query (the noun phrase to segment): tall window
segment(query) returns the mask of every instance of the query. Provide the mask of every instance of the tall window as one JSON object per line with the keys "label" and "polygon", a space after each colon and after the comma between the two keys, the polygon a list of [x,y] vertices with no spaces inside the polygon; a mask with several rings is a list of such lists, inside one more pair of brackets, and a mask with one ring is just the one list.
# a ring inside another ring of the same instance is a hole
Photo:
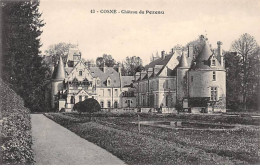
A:
{"label": "tall window", "polygon": [[82,76],[82,71],[79,71],[79,76]]}
{"label": "tall window", "polygon": [[168,95],[166,95],[165,99],[166,107],[168,107]]}
{"label": "tall window", "polygon": [[115,89],[115,96],[118,96],[118,89]]}
{"label": "tall window", "polygon": [[211,101],[217,101],[217,87],[211,87]]}
{"label": "tall window", "polygon": [[108,78],[107,82],[107,86],[110,86],[111,82]]}
{"label": "tall window", "polygon": [[107,103],[107,107],[110,108],[111,108],[111,102],[109,100]]}
{"label": "tall window", "polygon": [[193,82],[193,76],[191,76],[191,82]]}
{"label": "tall window", "polygon": [[213,71],[213,81],[216,81],[216,73],[217,72]]}
{"label": "tall window", "polygon": [[104,102],[102,100],[100,103],[101,108],[104,108]]}
{"label": "tall window", "polygon": [[114,108],[118,108],[118,102],[116,100],[114,103]]}
{"label": "tall window", "polygon": [[165,88],[168,89],[168,80],[166,80],[165,83]]}
{"label": "tall window", "polygon": [[82,99],[82,96],[79,96],[79,100],[81,103]]}

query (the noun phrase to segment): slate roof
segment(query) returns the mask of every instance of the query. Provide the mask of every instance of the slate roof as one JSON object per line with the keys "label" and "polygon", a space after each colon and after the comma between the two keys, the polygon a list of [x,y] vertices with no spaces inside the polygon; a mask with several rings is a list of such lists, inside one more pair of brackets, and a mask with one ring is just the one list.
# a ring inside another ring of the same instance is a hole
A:
{"label": "slate roof", "polygon": [[55,67],[52,78],[56,80],[64,80],[66,75],[65,73],[64,64],[62,58],[63,57],[60,57],[58,65]]}
{"label": "slate roof", "polygon": [[206,41],[204,46],[201,52],[198,56],[195,61],[197,63],[192,66],[192,69],[201,69],[205,70],[218,69],[224,69],[219,63],[217,59],[216,60],[216,66],[210,66],[210,58],[214,55],[210,48],[209,43],[208,45],[208,41]]}
{"label": "slate roof", "polygon": [[[98,67],[91,67],[89,68],[91,73],[93,77],[96,77],[100,79],[101,83],[101,85],[96,87],[120,87],[120,80],[119,73],[112,67],[104,67],[106,68],[105,73]],[[110,86],[107,86],[107,80],[109,76],[111,80],[111,82]]]}
{"label": "slate roof", "polygon": [[188,64],[186,56],[183,54],[182,55],[181,60],[179,66],[179,67],[188,68],[189,67]]}
{"label": "slate roof", "polygon": [[133,83],[134,77],[135,76],[122,76],[122,86],[125,87],[131,87],[129,86]]}
{"label": "slate roof", "polygon": [[148,77],[148,75],[146,72],[146,75],[142,76],[141,74],[142,78],[141,80],[141,78],[137,79],[137,81],[146,79],[160,75],[160,74],[165,67],[168,63],[172,57],[174,53],[171,53],[167,55],[163,58],[161,58],[161,57],[151,62],[147,65],[144,67],[144,71],[148,71],[149,68],[155,68],[157,64],[157,67],[161,67],[160,68],[157,72],[156,74],[153,70],[153,73],[150,73]]}
{"label": "slate roof", "polygon": [[155,60],[151,62],[143,68],[145,68],[145,70],[148,70],[148,68],[153,68],[157,65],[165,65],[163,66],[167,65],[168,61],[169,62],[173,55],[173,53],[166,55],[164,59],[160,57],[160,58]]}

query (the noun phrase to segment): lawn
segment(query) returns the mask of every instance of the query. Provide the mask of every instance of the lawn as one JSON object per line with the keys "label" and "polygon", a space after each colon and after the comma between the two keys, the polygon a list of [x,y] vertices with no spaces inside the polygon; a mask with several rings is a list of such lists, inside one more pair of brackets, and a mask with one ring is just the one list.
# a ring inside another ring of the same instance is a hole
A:
{"label": "lawn", "polygon": [[148,126],[141,126],[141,132],[138,132],[138,126],[132,122],[137,121],[137,115],[133,113],[114,114],[110,113],[102,113],[94,114],[90,119],[89,115],[84,114],[80,116],[75,113],[51,113],[46,116],[86,139],[105,149],[124,161],[127,164],[259,164],[259,119],[247,117],[237,117],[197,115],[177,114],[165,115],[141,114],[140,120],[145,121],[167,121],[180,120],[212,123],[235,124],[244,127],[228,130],[207,130],[185,129],[170,129]]}

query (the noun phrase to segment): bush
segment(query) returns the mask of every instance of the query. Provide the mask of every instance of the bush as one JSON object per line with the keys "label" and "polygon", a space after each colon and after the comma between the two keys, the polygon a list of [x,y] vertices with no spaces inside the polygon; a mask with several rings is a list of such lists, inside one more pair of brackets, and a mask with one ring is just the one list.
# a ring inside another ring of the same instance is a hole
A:
{"label": "bush", "polygon": [[0,160],[0,164],[33,164],[34,162],[33,152],[31,147],[32,143],[31,129],[30,112],[24,105],[23,99],[19,96],[11,89],[0,79],[0,107],[1,111],[0,120],[0,128],[1,132],[0,135],[2,140],[0,143],[1,148],[0,149],[1,156]]}
{"label": "bush", "polygon": [[87,98],[89,99],[85,99],[84,101],[79,102],[74,105],[73,109],[77,111],[81,114],[82,112],[86,112],[90,113],[97,112],[101,110],[101,107],[97,100],[96,100],[92,98]]}

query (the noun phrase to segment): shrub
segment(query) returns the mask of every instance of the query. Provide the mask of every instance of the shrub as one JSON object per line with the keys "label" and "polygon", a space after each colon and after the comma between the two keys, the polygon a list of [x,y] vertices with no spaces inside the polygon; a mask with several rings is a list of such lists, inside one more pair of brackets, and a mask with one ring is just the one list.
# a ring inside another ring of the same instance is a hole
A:
{"label": "shrub", "polygon": [[89,99],[85,99],[84,101],[79,102],[74,105],[73,109],[77,111],[81,114],[83,112],[91,113],[100,111],[101,109],[101,107],[97,100],[96,100],[92,98],[87,98]]}
{"label": "shrub", "polygon": [[33,164],[34,162],[33,152],[31,147],[32,143],[31,129],[30,112],[24,105],[23,99],[19,96],[11,89],[0,79],[0,107],[1,111],[0,116],[0,131],[1,129],[0,135],[2,140],[0,143],[1,148],[0,149],[1,156],[0,160],[0,164]]}

